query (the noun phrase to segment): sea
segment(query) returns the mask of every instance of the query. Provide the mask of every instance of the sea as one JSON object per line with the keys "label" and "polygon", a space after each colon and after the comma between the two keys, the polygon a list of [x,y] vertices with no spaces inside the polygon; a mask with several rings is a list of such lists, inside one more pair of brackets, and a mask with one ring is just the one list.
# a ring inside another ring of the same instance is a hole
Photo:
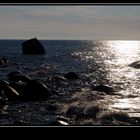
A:
{"label": "sea", "polygon": [[[40,40],[46,51],[46,55],[22,55],[22,43],[26,40],[4,40],[0,40],[0,56],[5,57],[9,60],[8,64],[0,67],[0,79],[7,80],[7,74],[14,71],[20,71],[32,79],[38,80],[46,84],[49,88],[54,88],[62,94],[62,100],[51,102],[58,105],[58,111],[54,113],[52,111],[51,113],[46,110],[47,101],[31,102],[22,103],[22,102],[9,103],[6,108],[4,113],[1,113],[0,118],[0,125],[16,125],[20,124],[31,125],[47,125],[48,120],[51,120],[57,116],[64,116],[67,109],[71,106],[83,106],[85,107],[88,103],[88,106],[92,106],[92,104],[99,104],[102,108],[106,108],[111,112],[121,112],[126,113],[129,117],[133,117],[140,118],[140,69],[131,67],[130,64],[137,61],[140,61],[140,41],[134,40],[66,40]],[[69,72],[75,72],[81,79],[67,84],[61,84],[59,88],[59,84],[55,87],[51,85],[51,80],[49,81],[53,76],[63,76]],[[93,87],[97,85],[106,85],[111,87],[115,89],[115,93],[110,95],[106,93],[101,94],[93,90]],[[98,94],[99,98],[94,98],[93,94]],[[82,124],[82,122],[79,122],[78,125]]]}

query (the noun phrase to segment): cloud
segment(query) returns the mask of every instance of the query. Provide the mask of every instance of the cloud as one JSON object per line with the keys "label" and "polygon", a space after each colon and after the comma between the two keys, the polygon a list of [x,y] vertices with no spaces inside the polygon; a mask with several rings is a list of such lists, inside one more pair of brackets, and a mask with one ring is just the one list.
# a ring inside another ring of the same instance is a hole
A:
{"label": "cloud", "polygon": [[12,6],[6,7],[0,7],[0,38],[14,38],[21,37],[19,38],[29,37],[37,33],[41,38],[68,39],[78,39],[82,38],[89,39],[93,39],[113,38],[139,38],[140,26],[140,16],[139,18],[140,11],[140,7],[123,7],[101,6]]}

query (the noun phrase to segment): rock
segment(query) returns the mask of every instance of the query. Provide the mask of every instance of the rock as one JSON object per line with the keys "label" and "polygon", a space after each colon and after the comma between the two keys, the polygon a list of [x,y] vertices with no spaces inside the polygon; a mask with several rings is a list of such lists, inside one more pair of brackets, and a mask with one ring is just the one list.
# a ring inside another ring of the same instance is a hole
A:
{"label": "rock", "polygon": [[135,68],[140,68],[140,61],[137,61],[132,63],[128,66]]}
{"label": "rock", "polygon": [[55,120],[48,123],[49,126],[66,126],[70,124],[64,121],[59,120]]}
{"label": "rock", "polygon": [[33,54],[31,55],[40,54],[45,54],[45,50],[41,43],[40,43],[38,39],[34,38],[29,40],[28,40],[22,43],[22,46],[23,54]]}
{"label": "rock", "polygon": [[0,80],[0,87],[4,87],[8,85],[10,85],[8,84],[10,83],[5,80]]}
{"label": "rock", "polygon": [[[34,80],[31,80],[27,82],[14,82],[10,83],[10,86],[16,90],[19,94],[20,95],[19,98],[20,100],[25,101],[42,101],[47,99],[51,94],[50,90],[42,83],[38,81]],[[55,110],[55,107],[51,106],[49,107],[48,108],[48,109],[53,110]]]}
{"label": "rock", "polygon": [[47,86],[42,83],[38,81],[34,80],[31,80],[27,83],[25,91],[24,98],[28,100],[33,100],[31,101],[36,100],[46,100],[51,94],[50,90],[46,87]]}
{"label": "rock", "polygon": [[61,76],[54,76],[52,79],[52,81],[57,82],[68,82],[68,81],[65,77]]}
{"label": "rock", "polygon": [[20,71],[15,71],[11,72],[7,75],[9,79],[11,76],[19,75],[22,75],[22,72]]}
{"label": "rock", "polygon": [[19,94],[16,90],[11,87],[7,85],[8,86],[2,87],[2,88],[4,92],[5,97],[8,98],[9,101],[14,101],[18,99],[19,99]]}
{"label": "rock", "polygon": [[64,77],[68,80],[75,80],[79,79],[79,77],[76,73],[72,72],[70,72],[64,75]]}
{"label": "rock", "polygon": [[63,116],[57,116],[56,120],[61,121],[67,122],[67,124],[70,120],[67,118]]}
{"label": "rock", "polygon": [[23,82],[29,82],[31,80],[29,76],[24,75],[19,71],[14,71],[16,72],[12,72],[7,75],[9,80],[9,81],[16,82],[22,81]]}
{"label": "rock", "polygon": [[7,100],[16,100],[18,98],[19,94],[16,90],[11,87],[10,86],[8,82],[4,80],[0,80],[0,87],[4,92],[5,97],[9,99]]}
{"label": "rock", "polygon": [[19,82],[20,81],[25,82],[29,82],[31,80],[29,76],[23,75],[13,75],[15,76],[11,76],[9,80],[15,82]]}
{"label": "rock", "polygon": [[26,91],[26,87],[27,83],[23,82],[13,82],[9,84],[11,85],[10,86],[13,88],[19,93],[20,97],[18,98],[22,99],[22,95],[23,97]]}
{"label": "rock", "polygon": [[93,86],[93,90],[107,93],[108,94],[113,94],[114,90],[115,92],[114,88],[111,87],[106,85],[98,85],[94,87]]}

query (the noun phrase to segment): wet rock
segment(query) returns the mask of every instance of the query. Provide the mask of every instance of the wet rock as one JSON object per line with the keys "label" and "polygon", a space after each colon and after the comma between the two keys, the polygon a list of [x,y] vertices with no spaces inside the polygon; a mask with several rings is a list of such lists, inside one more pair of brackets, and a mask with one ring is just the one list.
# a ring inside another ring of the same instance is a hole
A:
{"label": "wet rock", "polygon": [[0,80],[0,87],[4,87],[10,84],[9,83],[9,82],[5,80]]}
{"label": "wet rock", "polygon": [[12,72],[11,72],[7,75],[8,77],[9,78],[14,75],[21,75],[23,73],[20,71],[14,71]]}
{"label": "wet rock", "polygon": [[54,76],[52,79],[53,82],[59,82],[57,83],[64,82],[68,82],[68,81],[65,77],[61,76]]}
{"label": "wet rock", "polygon": [[40,54],[45,54],[45,50],[41,43],[40,43],[38,39],[34,38],[29,40],[28,40],[22,43],[22,46],[23,54],[33,54],[31,55]]}
{"label": "wet rock", "polygon": [[18,92],[20,96],[19,98],[22,99],[22,95],[23,97],[26,91],[26,87],[27,83],[23,82],[13,82],[9,84],[11,85],[10,86]]}
{"label": "wet rock", "polygon": [[23,82],[29,82],[31,80],[30,77],[22,74],[21,73],[20,71],[14,71],[16,72],[12,72],[7,75],[9,80],[9,81],[16,82],[22,81]]}
{"label": "wet rock", "polygon": [[16,100],[18,98],[19,94],[16,90],[11,87],[8,82],[4,80],[0,80],[0,87],[4,92],[5,97],[9,99],[8,100],[12,101],[10,100]]}
{"label": "wet rock", "polygon": [[115,92],[114,88],[111,87],[106,85],[98,85],[96,86],[95,87],[94,85],[93,90],[107,93],[108,94],[113,94],[114,90]]}
{"label": "wet rock", "polygon": [[23,97],[28,100],[33,100],[31,101],[36,100],[46,100],[50,95],[51,97],[51,93],[47,86],[40,82],[35,80],[31,80],[27,83],[26,87],[25,91],[26,89],[26,91]]}
{"label": "wet rock", "polygon": [[64,121],[59,120],[55,120],[48,123],[49,126],[68,126],[70,124]]}
{"label": "wet rock", "polygon": [[7,97],[9,101],[14,101],[18,99],[19,99],[19,94],[16,90],[11,87],[7,85],[7,86],[4,87],[3,90],[6,97],[6,99]]}
{"label": "wet rock", "polygon": [[75,80],[79,79],[79,77],[76,73],[72,72],[70,72],[64,75],[64,77],[68,80]]}
{"label": "wet rock", "polygon": [[132,63],[128,66],[135,68],[138,68],[136,69],[140,68],[140,61],[137,61]]}
{"label": "wet rock", "polygon": [[56,120],[61,121],[63,121],[69,123],[70,120],[67,118],[63,116],[57,116]]}

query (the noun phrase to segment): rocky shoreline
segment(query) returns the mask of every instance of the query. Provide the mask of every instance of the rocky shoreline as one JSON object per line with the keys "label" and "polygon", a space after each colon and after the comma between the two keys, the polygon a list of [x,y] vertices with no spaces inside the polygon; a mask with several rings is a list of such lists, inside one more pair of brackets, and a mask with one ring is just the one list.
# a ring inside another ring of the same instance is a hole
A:
{"label": "rocky shoreline", "polygon": [[[129,117],[126,113],[120,112],[116,112],[108,110],[106,105],[102,99],[108,94],[112,96],[114,91],[113,91],[112,87],[100,85],[94,87],[92,91],[87,89],[86,92],[84,89],[76,88],[76,84],[80,84],[80,78],[77,74],[73,73],[76,77],[72,79],[66,79],[67,76],[61,77],[63,76],[55,76],[49,79],[43,83],[36,80],[30,80],[29,76],[23,75],[19,72],[13,72],[7,75],[15,75],[14,79],[9,78],[7,81],[1,80],[0,81],[1,96],[0,101],[1,110],[0,115],[0,125],[17,126],[90,126],[123,126],[140,125],[140,118],[135,118]],[[29,92],[24,90],[27,85]],[[9,87],[7,88],[3,90],[3,86],[5,88],[5,86]],[[11,96],[7,96],[11,91]],[[26,83],[28,80],[33,82]],[[51,82],[51,85],[48,89],[47,85],[50,85]],[[40,91],[42,87],[42,93]],[[26,93],[26,96],[22,95]],[[12,82],[11,80],[16,80]],[[65,91],[63,94],[63,89]],[[23,82],[22,80],[26,80]],[[22,88],[19,86],[23,86]],[[18,96],[16,95],[18,92]],[[15,99],[15,95],[17,96]],[[13,98],[10,97],[13,96]]]}
{"label": "rocky shoreline", "polygon": [[[81,86],[84,82],[79,73],[69,72],[63,75],[49,75],[47,79],[43,81],[31,78],[27,75],[19,71],[13,71],[7,74],[7,79],[0,79],[0,126],[140,126],[140,117],[131,117],[127,114],[122,111],[116,111],[108,109],[107,103],[103,99],[107,96],[111,97],[112,96],[118,96],[115,88],[108,85],[98,84],[94,84],[85,89]],[[0,67],[7,67],[9,64],[9,60],[5,57],[0,57]]]}

